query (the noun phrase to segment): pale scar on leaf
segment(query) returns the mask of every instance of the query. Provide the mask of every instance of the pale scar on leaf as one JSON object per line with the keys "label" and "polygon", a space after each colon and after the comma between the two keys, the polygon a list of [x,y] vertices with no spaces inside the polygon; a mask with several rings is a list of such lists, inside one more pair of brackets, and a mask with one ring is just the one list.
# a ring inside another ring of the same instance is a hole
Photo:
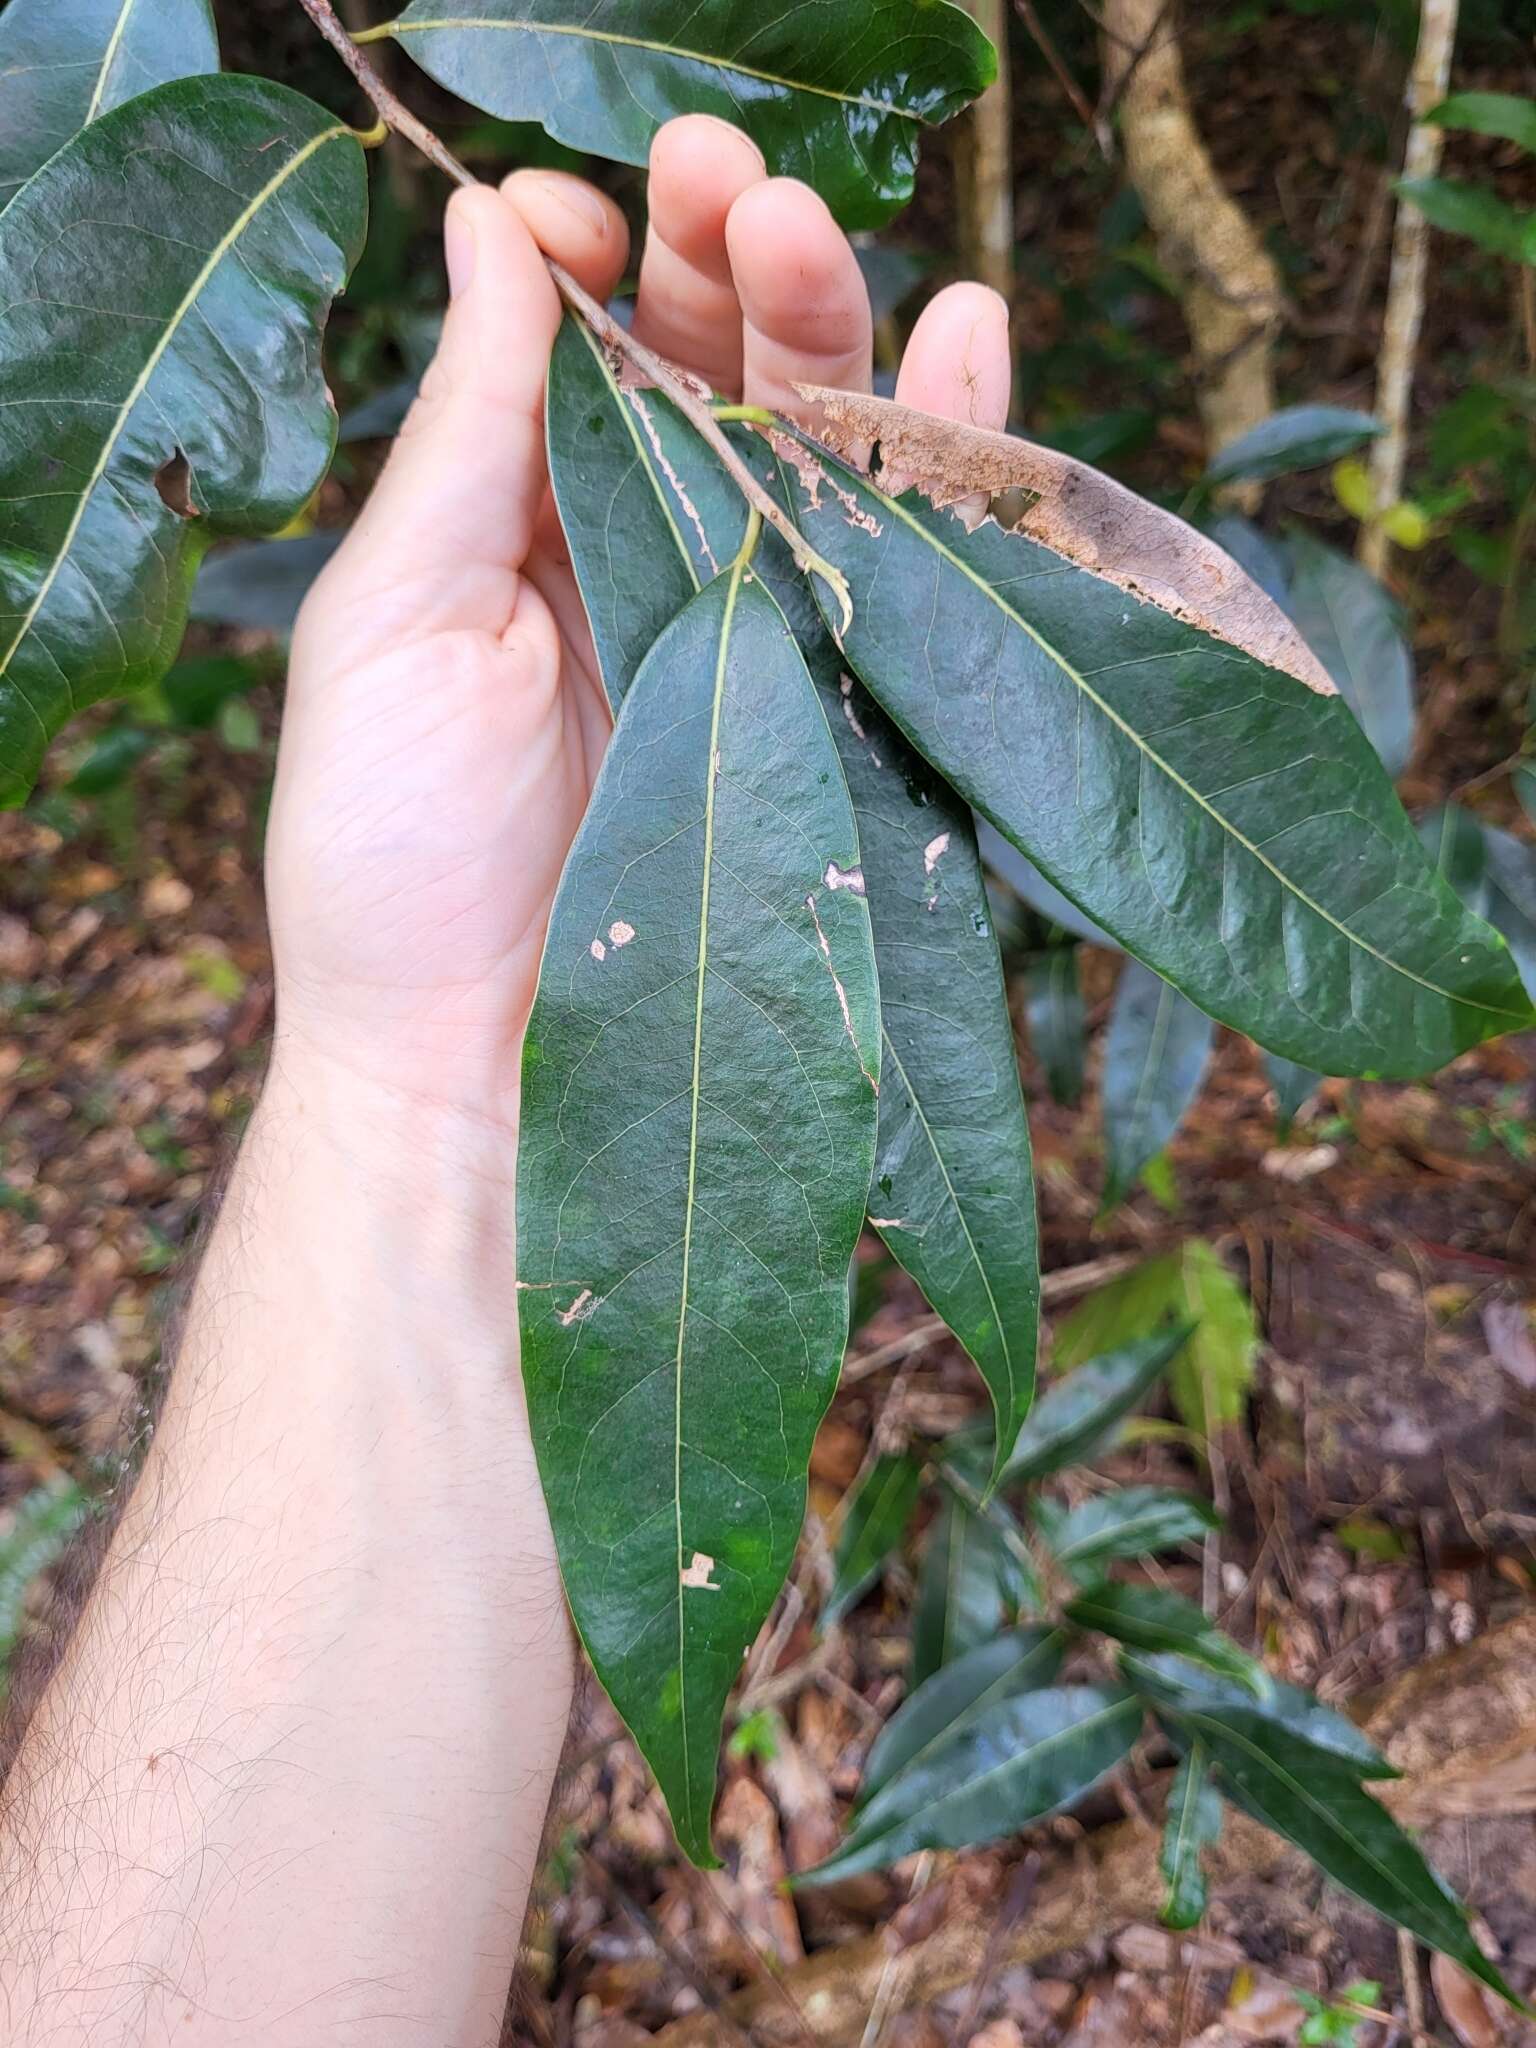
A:
{"label": "pale scar on leaf", "polygon": [[717,1591],[722,1589],[712,1576],[715,1568],[715,1558],[695,1550],[690,1561],[680,1574],[680,1584],[684,1589]]}

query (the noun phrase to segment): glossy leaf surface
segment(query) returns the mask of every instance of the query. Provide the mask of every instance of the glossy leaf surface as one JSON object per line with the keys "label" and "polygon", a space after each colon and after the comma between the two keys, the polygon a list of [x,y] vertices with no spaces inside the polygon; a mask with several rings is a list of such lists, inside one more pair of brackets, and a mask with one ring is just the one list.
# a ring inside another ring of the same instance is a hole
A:
{"label": "glossy leaf surface", "polygon": [[0,209],[37,168],[90,122],[124,102],[159,85],[219,70],[219,49],[210,0],[10,0],[0,17]]}
{"label": "glossy leaf surface", "polygon": [[1469,91],[1451,95],[1422,117],[1425,121],[1450,129],[1493,136],[1512,141],[1528,152],[1536,153],[1536,99],[1507,93]]}
{"label": "glossy leaf surface", "polygon": [[367,219],[364,155],[349,130],[285,86],[230,76],[171,83],[102,116],[47,164],[0,215],[0,802],[18,802],[30,787],[49,737],[82,705],[156,681],[177,651],[196,565],[211,539],[275,531],[298,514],[323,476],[334,446],[335,414],[320,371],[320,336],[327,309],[360,249]]}
{"label": "glossy leaf surface", "polygon": [[1159,1708],[1159,1718],[1183,1744],[1200,1740],[1224,1795],[1254,1818],[1305,1851],[1330,1878],[1430,1946],[1455,1960],[1505,1998],[1513,1998],[1499,1971],[1483,1957],[1459,1900],[1427,1862],[1413,1839],[1362,1784],[1359,1766],[1274,1716],[1258,1721],[1213,1699],[1189,1695],[1175,1708]]}
{"label": "glossy leaf surface", "polygon": [[1381,424],[1370,414],[1321,403],[1282,408],[1221,449],[1206,467],[1205,481],[1213,484],[1244,480],[1266,480],[1330,463],[1381,435]]}
{"label": "glossy leaf surface", "polygon": [[822,1627],[832,1626],[874,1582],[886,1560],[902,1543],[918,1497],[922,1473],[921,1463],[905,1453],[878,1456],[853,1493],[845,1509],[835,1555],[833,1585],[823,1613]]}
{"label": "glossy leaf surface", "polygon": [[950,1739],[938,1743],[891,1778],[862,1810],[842,1849],[799,1883],[824,1882],[883,1867],[916,1850],[964,1847],[997,1840],[1074,1802],[1126,1756],[1142,1726],[1145,1709],[1130,1691],[1102,1685],[1037,1689],[995,1704],[957,1726]]}
{"label": "glossy leaf surface", "polygon": [[1157,1709],[1196,1710],[1214,1715],[1258,1739],[1267,1723],[1283,1728],[1312,1747],[1348,1764],[1358,1777],[1384,1780],[1398,1775],[1369,1738],[1347,1717],[1302,1689],[1268,1677],[1261,1692],[1174,1655],[1129,1653],[1121,1658],[1125,1678]]}
{"label": "glossy leaf surface", "polygon": [[1379,582],[1347,556],[1298,531],[1288,542],[1293,569],[1285,605],[1302,633],[1329,672],[1390,776],[1401,775],[1412,752],[1415,720],[1413,656],[1403,630],[1399,608]]}
{"label": "glossy leaf surface", "polygon": [[1005,1629],[945,1666],[916,1688],[881,1730],[871,1750],[862,1779],[859,1802],[865,1803],[894,1776],[930,1754],[933,1747],[996,1703],[1055,1683],[1068,1638],[1061,1628]]}
{"label": "glossy leaf surface", "polygon": [[1099,1585],[1079,1595],[1066,1609],[1067,1619],[1082,1628],[1106,1634],[1136,1650],[1176,1654],[1261,1689],[1269,1682],[1253,1659],[1212,1624],[1197,1604],[1160,1587],[1115,1582]]}
{"label": "glossy leaf surface", "polygon": [[1030,1588],[1023,1552],[1023,1534],[1007,1509],[994,1502],[987,1512],[977,1512],[962,1499],[947,1497],[929,1531],[920,1566],[913,1617],[910,1683],[917,1689],[948,1664],[996,1636],[1029,1600]]}
{"label": "glossy leaf surface", "polygon": [[1008,1486],[1019,1484],[1086,1460],[1112,1437],[1119,1425],[1168,1369],[1191,1333],[1189,1324],[1172,1324],[1094,1359],[1056,1381],[1036,1405],[1017,1442],[1004,1476]]}
{"label": "glossy leaf surface", "polygon": [[465,0],[412,0],[389,30],[422,68],[472,104],[508,120],[534,120],[574,149],[638,165],[646,164],[651,138],[665,121],[684,113],[707,113],[746,130],[763,152],[772,173],[800,178],[817,190],[846,227],[878,227],[911,196],[921,131],[958,113],[996,74],[992,47],[961,9],[942,0],[843,0],[831,15],[820,0],[797,0],[767,11],[749,0]]}
{"label": "glossy leaf surface", "polygon": [[1096,1496],[1069,1510],[1043,1496],[1034,1503],[1034,1513],[1049,1551],[1057,1563],[1076,1577],[1111,1559],[1151,1555],[1189,1541],[1202,1539],[1220,1520],[1212,1508],[1196,1496],[1158,1487],[1136,1486]]}
{"label": "glossy leaf surface", "polygon": [[[756,566],[785,612],[821,696],[859,821],[860,862],[828,873],[828,889],[862,892],[869,906],[881,982],[884,1077],[871,1216],[891,1250],[968,1350],[990,1388],[997,1441],[1009,1444],[1032,1399],[1038,1320],[1038,1255],[1029,1137],[996,939],[974,843],[970,813],[858,688],[824,628],[814,600],[775,535],[761,542]],[[735,551],[746,523],[742,496],[679,413],[658,393],[621,390],[602,354],[567,321],[551,368],[549,448],[555,491],[610,697],[617,704],[663,623]],[[762,468],[762,443],[742,433],[742,452]]]}
{"label": "glossy leaf surface", "polygon": [[1211,1020],[1161,977],[1133,959],[1126,961],[1116,988],[1105,1039],[1102,1089],[1107,1161],[1103,1206],[1113,1208],[1133,1190],[1143,1169],[1169,1142],[1199,1090],[1210,1055],[1215,1028]]}
{"label": "glossy leaf surface", "polygon": [[825,873],[857,864],[856,828],[823,712],[781,613],[755,578],[730,571],[708,586],[659,640],[630,690],[557,896],[525,1052],[517,1228],[524,1369],[533,1429],[571,1607],[600,1677],[656,1772],[689,1855],[709,1859],[708,1820],[724,1701],[790,1563],[802,1519],[810,1443],[838,1376],[848,1320],[848,1277],[873,1162],[880,1027],[867,906],[853,890],[831,890]]}
{"label": "glossy leaf surface", "polygon": [[[1205,1010],[1290,1057],[1332,1072],[1407,1076],[1436,1066],[1490,1034],[1520,1027],[1531,1013],[1505,946],[1459,906],[1428,866],[1380,765],[1342,702],[1040,542],[986,523],[973,534],[914,492],[897,502],[831,457],[804,449],[787,471],[791,498],[808,539],[849,578],[856,612],[844,650],[874,696],[939,770],[1111,934]],[[1293,630],[1264,615],[1277,642]]]}
{"label": "glossy leaf surface", "polygon": [[1190,1327],[1190,1337],[1169,1371],[1170,1389],[1182,1420],[1202,1434],[1237,1420],[1243,1414],[1256,1363],[1259,1333],[1251,1301],[1220,1255],[1206,1240],[1188,1239],[1173,1253],[1146,1262],[1094,1292],[1057,1326],[1054,1348],[1057,1364],[1068,1368],[1126,1342],[1169,1317],[1177,1317]]}
{"label": "glossy leaf surface", "polygon": [[1161,1917],[1163,1924],[1177,1930],[1197,1926],[1206,1909],[1207,1889],[1201,1865],[1201,1851],[1219,1838],[1222,1822],[1221,1800],[1210,1778],[1205,1747],[1197,1738],[1188,1748],[1174,1776],[1167,1805],[1159,1862],[1160,1871],[1167,1889]]}

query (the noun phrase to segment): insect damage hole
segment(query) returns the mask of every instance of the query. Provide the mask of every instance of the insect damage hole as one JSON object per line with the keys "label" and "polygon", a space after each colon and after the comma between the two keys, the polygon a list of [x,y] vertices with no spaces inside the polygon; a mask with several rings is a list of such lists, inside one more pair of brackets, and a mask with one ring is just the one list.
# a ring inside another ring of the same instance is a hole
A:
{"label": "insect damage hole", "polygon": [[715,1567],[715,1558],[695,1550],[688,1564],[680,1574],[680,1583],[683,1589],[717,1591],[723,1589],[713,1578]]}
{"label": "insect damage hole", "polygon": [[163,503],[178,518],[191,520],[200,516],[200,510],[193,500],[191,488],[191,468],[187,456],[178,446],[169,458],[155,471],[153,479],[156,490]]}

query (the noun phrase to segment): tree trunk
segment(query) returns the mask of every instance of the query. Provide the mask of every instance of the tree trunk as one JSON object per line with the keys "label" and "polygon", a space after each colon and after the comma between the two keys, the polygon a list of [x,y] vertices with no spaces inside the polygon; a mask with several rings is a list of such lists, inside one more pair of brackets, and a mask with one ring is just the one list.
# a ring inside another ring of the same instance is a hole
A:
{"label": "tree trunk", "polygon": [[1270,350],[1282,309],[1279,272],[1247,217],[1221,184],[1199,134],[1190,109],[1171,0],[1106,0],[1102,10],[1106,94],[1119,102],[1127,168],[1153,231],[1161,262],[1177,286],[1193,347],[1200,409],[1211,454],[1251,428],[1274,409]]}
{"label": "tree trunk", "polygon": [[997,290],[1011,306],[1015,286],[1012,115],[1008,0],[964,0],[964,4],[998,51],[998,79],[977,100],[958,135],[955,160],[961,253],[964,271]]}

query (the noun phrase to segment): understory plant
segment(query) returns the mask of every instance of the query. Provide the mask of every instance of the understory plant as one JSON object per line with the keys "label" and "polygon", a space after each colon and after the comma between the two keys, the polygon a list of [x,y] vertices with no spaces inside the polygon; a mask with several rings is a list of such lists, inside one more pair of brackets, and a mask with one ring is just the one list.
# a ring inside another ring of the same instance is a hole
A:
{"label": "understory plant", "polygon": [[[1114,1675],[1015,1692],[1005,1747],[1038,1788],[1014,1810],[1052,1811],[1124,1757],[1149,1713],[1186,1759],[1174,1866],[1188,1908],[1212,1811],[1206,1775],[1399,1920],[1497,1985],[1455,1904],[1363,1786],[1384,1768],[1333,1716],[1270,1680],[1191,1609],[1097,1575],[1124,1537],[1035,1511],[1040,1541],[1016,1539],[1005,1505],[1074,1401],[1078,1452],[1176,1352],[1177,1332],[1080,1370],[1033,1413],[1039,1289],[1029,1136],[975,818],[978,813],[1084,917],[1188,1002],[1298,1065],[1344,1075],[1417,1076],[1534,1016],[1506,944],[1446,885],[1330,675],[1281,608],[1211,538],[1063,454],[845,394],[808,391],[805,423],[704,395],[552,265],[566,308],[546,397],[551,478],[617,724],[554,906],[524,1058],[516,1238],[528,1408],[572,1613],[598,1673],[659,1779],[685,1852],[705,1864],[726,1698],[794,1556],[812,1439],[836,1385],[848,1329],[850,1260],[867,1219],[973,1358],[992,1400],[992,1432],[942,1452],[955,1542],[991,1531],[1048,1635],[1118,1643]],[[322,325],[367,236],[364,145],[394,127],[455,179],[470,176],[376,76],[325,0],[299,0],[372,97],[381,125],[362,134],[279,83],[220,74],[208,0],[11,0],[0,30],[0,796],[24,801],[51,735],[80,706],[155,688],[176,658],[196,567],[211,541],[279,532],[305,508],[333,457],[337,422],[319,368]],[[949,0],[854,0],[765,12],[735,0],[539,0],[413,0],[382,35],[474,105],[596,154],[639,164],[660,121],[693,110],[738,120],[777,171],[809,180],[848,227],[878,226],[911,194],[919,131],[963,108],[993,76],[994,52]],[[847,1855],[910,1788],[911,1755],[868,1791]],[[1203,1510],[1162,1504],[1162,1534],[1203,1525]]]}

